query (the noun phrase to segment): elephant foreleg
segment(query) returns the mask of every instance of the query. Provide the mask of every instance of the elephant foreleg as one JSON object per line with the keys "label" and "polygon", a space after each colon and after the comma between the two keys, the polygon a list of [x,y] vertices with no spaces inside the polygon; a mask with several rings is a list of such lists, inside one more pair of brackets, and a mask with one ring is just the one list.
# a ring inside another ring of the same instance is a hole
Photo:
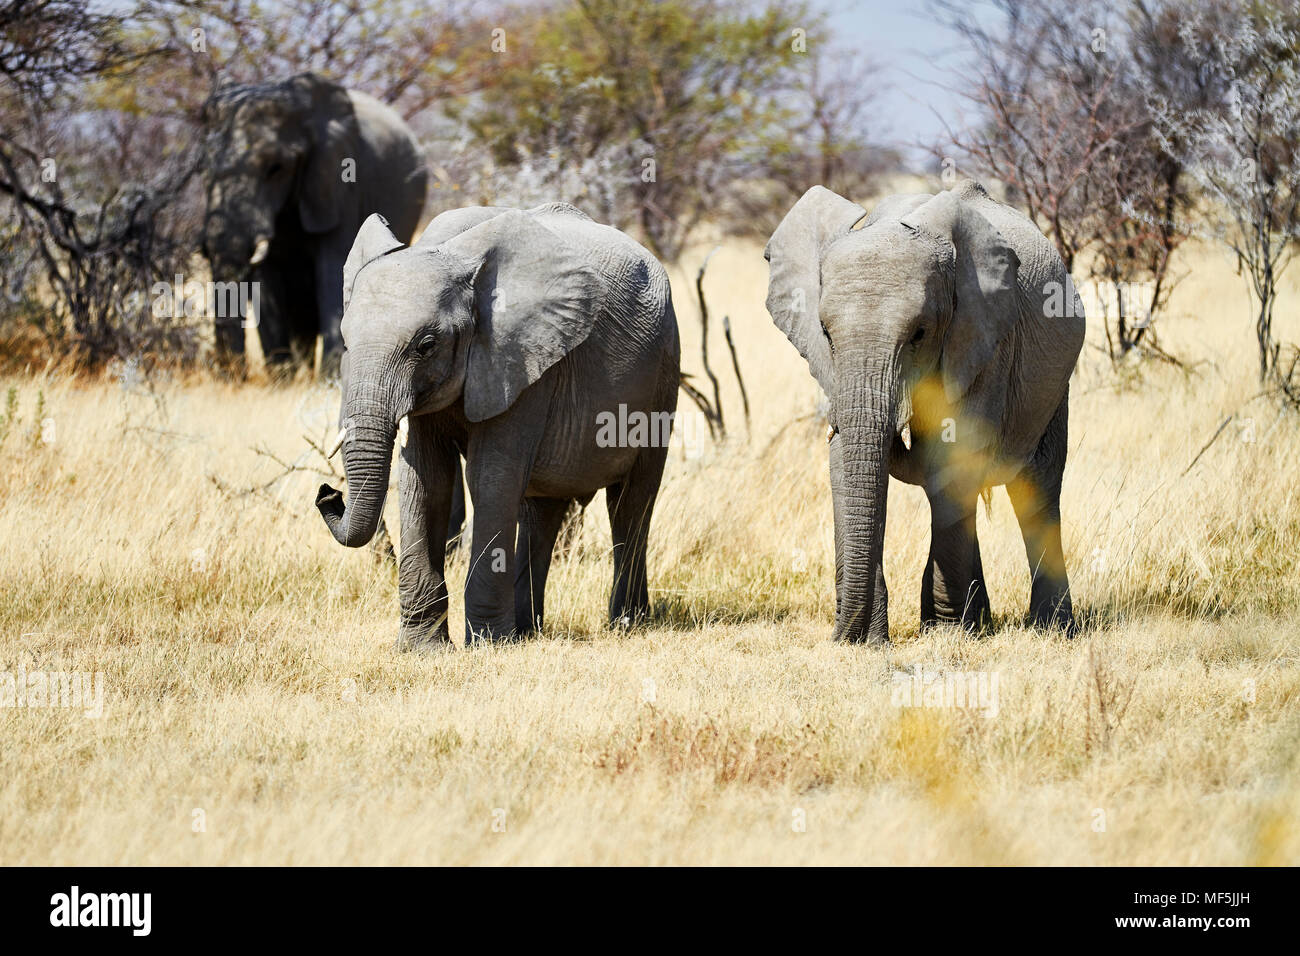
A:
{"label": "elephant foreleg", "polygon": [[315,262],[316,300],[318,311],[318,326],[317,333],[322,337],[324,361],[332,365],[342,351],[341,322],[343,312],[342,285],[343,266],[346,259],[346,250],[322,249]]}
{"label": "elephant foreleg", "polygon": [[991,621],[991,611],[982,569],[976,527],[976,507],[978,496],[972,493],[962,495],[960,501],[950,497],[942,501],[931,498],[932,523],[930,551],[922,581],[921,614],[923,627],[939,624],[957,624],[970,629],[980,629]]}
{"label": "elephant foreleg", "polygon": [[449,641],[448,614],[448,592],[445,577],[445,532],[452,509],[453,480],[459,482],[459,460],[454,445],[437,431],[429,417],[409,418],[406,445],[401,449],[398,465],[401,529],[399,572],[399,593],[401,616],[398,646],[402,650]]}
{"label": "elephant foreleg", "polygon": [[214,337],[218,354],[222,356],[241,358],[245,355],[245,341],[244,322],[256,321],[255,315],[250,319],[249,313],[256,313],[251,303],[244,314],[230,315],[219,315],[214,317]]}
{"label": "elephant foreleg", "polygon": [[877,565],[872,608],[871,621],[868,631],[869,635],[878,635],[881,640],[888,641],[889,626],[888,619],[888,595],[882,559]]}
{"label": "elephant foreleg", "polygon": [[550,406],[550,394],[537,385],[506,414],[486,422],[471,434],[466,456],[467,488],[474,507],[468,571],[465,589],[466,645],[479,640],[509,639],[516,633],[515,595],[516,567],[516,542],[519,518],[534,459]]}
{"label": "elephant foreleg", "polygon": [[452,490],[450,517],[446,530],[446,551],[448,555],[455,553],[463,544],[466,517],[466,508],[463,472],[459,455],[457,455]]}
{"label": "elephant foreleg", "polygon": [[287,352],[289,341],[286,324],[286,288],[277,271],[264,265],[255,272],[253,281],[258,283],[258,298],[256,314],[251,320],[252,326],[255,330],[265,363],[270,364],[280,361]]}

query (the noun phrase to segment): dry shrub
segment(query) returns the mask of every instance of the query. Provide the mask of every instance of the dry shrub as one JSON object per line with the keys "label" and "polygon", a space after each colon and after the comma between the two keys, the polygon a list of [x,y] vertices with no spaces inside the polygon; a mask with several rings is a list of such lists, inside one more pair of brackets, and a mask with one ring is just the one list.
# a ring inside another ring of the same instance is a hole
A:
{"label": "dry shrub", "polygon": [[735,784],[765,786],[788,786],[799,792],[832,781],[822,763],[817,730],[808,724],[789,735],[771,731],[756,731],[747,726],[734,726],[705,714],[692,718],[661,712],[650,704],[639,711],[634,729],[620,734],[595,758],[595,766],[616,775],[656,772],[669,775],[703,775],[716,786]]}

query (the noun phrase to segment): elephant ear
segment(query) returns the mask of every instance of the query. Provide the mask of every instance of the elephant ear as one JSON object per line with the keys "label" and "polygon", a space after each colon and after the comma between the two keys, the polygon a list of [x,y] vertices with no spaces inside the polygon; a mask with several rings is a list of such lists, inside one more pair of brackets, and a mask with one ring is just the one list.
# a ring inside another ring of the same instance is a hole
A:
{"label": "elephant ear", "polygon": [[357,275],[366,264],[384,255],[405,247],[391,231],[386,220],[378,214],[372,214],[363,223],[358,232],[351,249],[344,263],[342,296],[343,306],[346,311]]}
{"label": "elephant ear", "polygon": [[886,197],[874,206],[861,228],[865,229],[878,222],[891,220],[896,221],[900,220],[920,206],[935,198],[933,193],[918,193],[916,194],[896,194]]}
{"label": "elephant ear", "polygon": [[[288,80],[309,135],[310,152],[299,172],[296,190],[299,217],[305,231],[316,235],[338,227],[350,183],[344,183],[343,164],[346,159],[358,161],[358,127],[351,99],[345,89],[312,73],[305,73]],[[364,174],[359,170],[353,170],[356,175]]]}
{"label": "elephant ear", "polygon": [[829,343],[823,331],[819,311],[821,288],[821,260],[832,243],[846,234],[867,213],[862,207],[821,186],[814,186],[803,195],[787,214],[768,242],[764,254],[770,265],[769,289],[766,306],[774,321],[806,360],[814,377],[828,396],[833,395],[833,371]]}
{"label": "elephant ear", "polygon": [[509,207],[475,206],[453,209],[442,212],[427,225],[414,245],[422,246],[438,246],[477,225],[509,210]]}
{"label": "elephant ear", "polygon": [[447,251],[477,265],[473,275],[476,314],[475,329],[470,345],[464,395],[464,412],[470,421],[483,421],[504,413],[525,389],[589,337],[599,308],[600,277],[586,255],[578,248],[522,211],[511,209],[462,233],[442,247]]}
{"label": "elephant ear", "polygon": [[1019,258],[992,223],[974,205],[951,191],[940,193],[901,219],[903,225],[929,234],[951,244],[955,266],[955,300],[941,360],[946,398],[952,403],[963,398],[983,370],[993,362],[999,347],[1016,323],[1019,310],[1018,274]]}

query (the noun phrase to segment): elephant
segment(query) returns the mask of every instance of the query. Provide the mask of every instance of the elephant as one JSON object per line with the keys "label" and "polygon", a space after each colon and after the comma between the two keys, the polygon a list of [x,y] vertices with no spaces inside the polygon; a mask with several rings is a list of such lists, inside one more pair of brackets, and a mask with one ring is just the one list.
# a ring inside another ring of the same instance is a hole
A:
{"label": "elephant", "polygon": [[[372,213],[384,214],[396,234],[410,240],[426,200],[427,173],[415,137],[397,113],[376,99],[307,72],[277,83],[229,87],[217,93],[204,108],[209,133],[205,163],[206,208],[201,250],[210,263],[214,282],[256,282],[256,325],[263,353],[271,365],[311,353],[318,335],[331,368],[341,348],[342,268],[361,223]],[[226,354],[243,355],[242,316],[218,316],[216,323],[217,348]]]}
{"label": "elephant", "polygon": [[948,622],[979,630],[992,619],[976,533],[976,502],[996,485],[1005,485],[1022,532],[1031,573],[1030,622],[1074,631],[1072,602],[1061,540],[1060,491],[1066,457],[1069,380],[1084,340],[1084,312],[1062,259],[1041,231],[1023,214],[993,199],[979,183],[968,179],[938,194],[901,194],[883,199],[868,216],[864,208],[819,185],[798,199],[773,234],[764,253],[771,267],[767,307],[775,323],[803,356],[829,401],[828,440],[834,526],[836,607],[833,637],[841,641],[883,643],[889,640],[888,596],[882,559],[889,476],[923,488],[930,506],[931,538],[921,597],[921,627]]}
{"label": "elephant", "polygon": [[[315,504],[337,542],[355,548],[371,540],[384,503],[395,436],[403,434],[398,462],[401,534],[399,650],[448,644],[448,594],[438,530],[446,526],[458,453],[462,456],[473,513],[465,601],[465,644],[518,638],[543,628],[546,579],[556,538],[572,501],[585,505],[604,488],[613,540],[614,581],[608,605],[611,624],[632,623],[649,614],[646,556],[649,527],[663,471],[677,398],[680,360],[678,329],[665,269],[652,255],[623,232],[595,222],[571,205],[555,203],[528,210],[476,206],[440,214],[413,246],[403,245],[377,215],[365,220],[344,267],[342,446],[349,501],[327,484],[320,486]],[[610,419],[657,423],[660,428],[609,429]]]}

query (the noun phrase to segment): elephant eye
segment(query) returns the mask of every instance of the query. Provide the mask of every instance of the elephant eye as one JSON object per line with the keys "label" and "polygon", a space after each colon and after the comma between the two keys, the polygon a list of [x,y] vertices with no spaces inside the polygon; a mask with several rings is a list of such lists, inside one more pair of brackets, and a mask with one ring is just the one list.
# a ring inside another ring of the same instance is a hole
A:
{"label": "elephant eye", "polygon": [[282,164],[278,161],[270,164],[267,170],[266,174],[268,178],[278,175],[284,168]]}
{"label": "elephant eye", "polygon": [[834,351],[834,343],[827,328],[823,322],[821,325],[821,330],[828,343],[832,352]]}
{"label": "elephant eye", "polygon": [[435,349],[437,342],[436,337],[432,334],[427,334],[417,340],[415,347],[416,351],[422,354],[426,354],[431,352]]}
{"label": "elephant eye", "polygon": [[925,338],[925,330],[923,327],[917,329],[911,340],[913,344],[919,343]]}

